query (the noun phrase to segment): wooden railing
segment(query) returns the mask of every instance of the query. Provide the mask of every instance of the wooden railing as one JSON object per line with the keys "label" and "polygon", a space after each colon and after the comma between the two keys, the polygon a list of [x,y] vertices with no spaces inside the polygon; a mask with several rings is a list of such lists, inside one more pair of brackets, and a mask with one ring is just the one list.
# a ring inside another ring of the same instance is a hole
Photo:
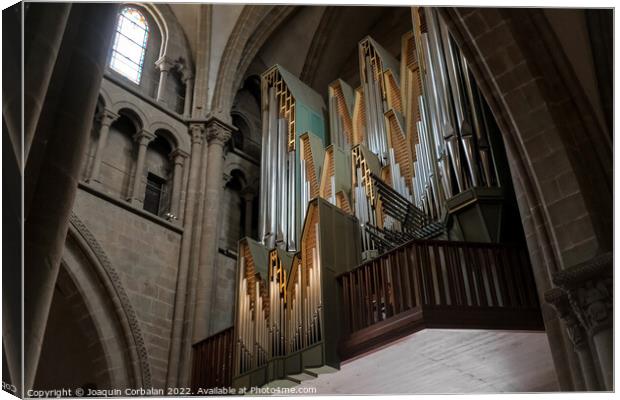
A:
{"label": "wooden railing", "polygon": [[415,240],[405,244],[338,277],[340,287],[343,322],[343,337],[340,348],[341,358],[346,359],[387,343],[397,338],[424,328],[452,328],[519,329],[538,330],[542,328],[539,305],[529,259],[524,249],[505,245],[439,241]]}
{"label": "wooden railing", "polygon": [[232,374],[234,346],[234,328],[230,327],[215,334],[200,342],[193,345],[192,386],[192,390],[195,394],[198,389],[227,388],[231,387],[232,381]]}

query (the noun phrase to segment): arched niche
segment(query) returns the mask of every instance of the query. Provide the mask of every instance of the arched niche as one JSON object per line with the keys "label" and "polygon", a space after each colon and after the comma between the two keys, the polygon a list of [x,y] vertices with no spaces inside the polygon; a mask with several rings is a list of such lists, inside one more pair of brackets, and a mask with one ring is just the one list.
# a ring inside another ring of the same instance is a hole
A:
{"label": "arched niche", "polygon": [[172,135],[169,131],[161,130],[155,131],[155,138],[149,143],[146,154],[145,167],[144,171],[146,183],[144,199],[143,205],[144,209],[156,215],[163,216],[170,210],[171,195],[173,184],[171,154],[175,146]]}
{"label": "arched niche", "polygon": [[128,194],[132,179],[132,174],[135,167],[136,149],[134,135],[142,130],[142,123],[137,114],[129,109],[121,109],[118,114],[120,116],[110,126],[106,145],[102,152],[101,173],[101,181],[103,190],[107,193],[116,197],[125,198]]}

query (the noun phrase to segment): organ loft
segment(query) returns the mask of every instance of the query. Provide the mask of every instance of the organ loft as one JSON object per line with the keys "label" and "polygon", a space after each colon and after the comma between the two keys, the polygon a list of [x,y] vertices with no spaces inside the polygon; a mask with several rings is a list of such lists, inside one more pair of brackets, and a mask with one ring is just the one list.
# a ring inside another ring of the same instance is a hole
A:
{"label": "organ loft", "polygon": [[[404,335],[427,328],[460,328],[538,330],[543,326],[531,267],[523,251],[524,237],[516,211],[516,203],[499,129],[470,69],[469,61],[454,40],[443,18],[432,8],[412,7],[412,30],[401,37],[400,61],[370,36],[364,37],[357,45],[360,86],[352,87],[339,78],[326,87],[327,100],[280,65],[274,65],[261,74],[261,115],[262,127],[259,229],[257,240],[247,237],[239,240],[234,325],[226,334],[230,343],[228,378],[236,388],[293,386],[339,370],[341,362]],[[194,369],[198,383],[203,353],[197,350]]]}
{"label": "organ loft", "polygon": [[3,390],[20,397],[100,395],[315,394],[389,394],[547,392],[614,392],[613,198],[613,10],[609,8],[527,8],[190,3],[64,3],[22,2],[3,10]]}

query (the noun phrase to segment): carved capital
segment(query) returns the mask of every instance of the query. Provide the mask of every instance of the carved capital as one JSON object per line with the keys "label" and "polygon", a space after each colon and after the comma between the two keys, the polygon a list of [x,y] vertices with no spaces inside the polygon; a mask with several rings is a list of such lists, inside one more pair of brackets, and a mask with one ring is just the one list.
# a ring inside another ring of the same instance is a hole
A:
{"label": "carved capital", "polygon": [[99,118],[102,127],[105,126],[109,126],[115,121],[119,118],[119,115],[108,109],[104,109]]}
{"label": "carved capital", "polygon": [[201,144],[203,140],[204,136],[205,128],[205,124],[203,123],[190,123],[189,127],[190,131],[192,144]]}
{"label": "carved capital", "polygon": [[553,282],[558,286],[566,291],[569,302],[576,316],[589,334],[593,335],[600,331],[611,327],[613,322],[613,258],[612,253],[606,253],[596,257],[589,261],[559,272],[554,275]]}
{"label": "carved capital", "polygon": [[183,164],[185,159],[189,157],[189,154],[181,149],[177,148],[170,153],[170,159],[174,162],[172,163],[181,165]]}
{"label": "carved capital", "polygon": [[567,293],[562,289],[555,287],[546,292],[544,296],[546,302],[554,308],[560,318],[565,324],[569,338],[573,344],[576,351],[579,351],[583,349],[587,346],[587,337],[584,328],[577,317],[570,303]]}
{"label": "carved capital", "polygon": [[214,144],[222,146],[231,138],[232,132],[234,129],[232,126],[215,118],[210,118],[207,122],[207,126],[206,137],[209,145]]}
{"label": "carved capital", "polygon": [[170,57],[166,56],[163,56],[156,61],[155,62],[155,66],[161,71],[169,71],[174,67],[175,63]]}
{"label": "carved capital", "polygon": [[152,133],[148,131],[143,129],[135,134],[133,137],[134,141],[138,142],[140,146],[147,146],[156,136]]}

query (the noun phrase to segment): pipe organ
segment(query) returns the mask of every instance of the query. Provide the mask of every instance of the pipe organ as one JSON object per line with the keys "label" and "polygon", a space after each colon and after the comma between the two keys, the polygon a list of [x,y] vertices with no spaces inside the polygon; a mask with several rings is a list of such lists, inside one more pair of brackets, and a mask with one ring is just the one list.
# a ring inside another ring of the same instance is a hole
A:
{"label": "pipe organ", "polygon": [[238,275],[235,323],[236,336],[234,382],[236,386],[289,385],[340,367],[337,352],[340,322],[336,275],[409,240],[440,237],[452,240],[498,241],[503,197],[489,127],[494,123],[488,116],[484,101],[470,72],[467,60],[455,44],[446,26],[434,9],[413,7],[413,30],[402,37],[400,62],[369,36],[359,42],[360,87],[354,89],[341,79],[336,80],[327,87],[327,109],[321,96],[279,65],[270,68],[262,76],[262,150],[259,233],[258,241],[246,238],[239,242]]}
{"label": "pipe organ", "polygon": [[280,248],[269,249],[260,243],[248,238],[242,239],[239,244],[238,273],[235,320],[235,359],[232,383],[237,387],[245,387],[269,385],[288,386],[323,373],[333,371],[339,368],[337,349],[340,328],[338,292],[336,276],[347,270],[343,267],[360,263],[359,226],[355,218],[318,196],[309,202],[305,221],[300,238],[300,250],[295,253],[286,251]]}

